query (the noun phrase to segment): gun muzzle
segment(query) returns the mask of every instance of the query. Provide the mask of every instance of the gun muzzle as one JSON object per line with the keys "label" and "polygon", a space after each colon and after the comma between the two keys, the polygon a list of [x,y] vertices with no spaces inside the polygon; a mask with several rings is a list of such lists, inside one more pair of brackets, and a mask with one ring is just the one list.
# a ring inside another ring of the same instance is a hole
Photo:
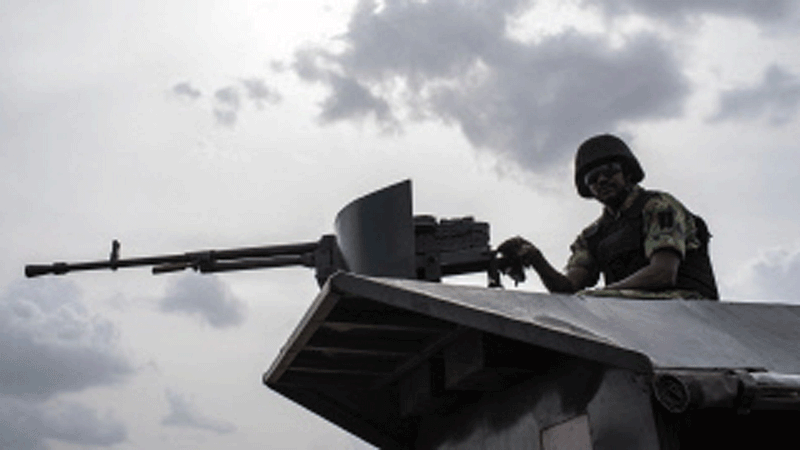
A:
{"label": "gun muzzle", "polygon": [[30,278],[39,276],[43,275],[52,274],[59,275],[64,274],[68,272],[68,265],[62,262],[59,262],[48,265],[39,265],[35,264],[31,265],[26,265],[24,270],[26,277]]}

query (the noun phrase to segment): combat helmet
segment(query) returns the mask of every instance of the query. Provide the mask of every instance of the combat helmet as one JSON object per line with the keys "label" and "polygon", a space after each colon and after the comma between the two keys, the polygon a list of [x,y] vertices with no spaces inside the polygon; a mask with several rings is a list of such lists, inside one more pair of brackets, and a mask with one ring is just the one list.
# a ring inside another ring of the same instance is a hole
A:
{"label": "combat helmet", "polygon": [[644,172],[638,161],[624,141],[614,135],[605,134],[592,137],[582,143],[578,149],[575,160],[575,184],[580,196],[590,199],[593,195],[584,181],[585,174],[591,169],[599,164],[611,161],[620,161],[623,165],[626,176],[630,177],[632,182],[637,183],[644,179]]}

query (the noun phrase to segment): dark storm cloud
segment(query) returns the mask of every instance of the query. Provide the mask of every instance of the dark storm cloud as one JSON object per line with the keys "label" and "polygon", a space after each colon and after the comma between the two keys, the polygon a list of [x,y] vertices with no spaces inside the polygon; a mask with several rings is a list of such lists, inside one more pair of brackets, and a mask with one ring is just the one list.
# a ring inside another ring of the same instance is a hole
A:
{"label": "dark storm cloud", "polygon": [[160,423],[165,426],[184,427],[200,429],[215,432],[219,434],[227,434],[233,432],[237,429],[235,425],[226,421],[216,418],[214,418],[199,411],[195,405],[184,396],[173,391],[167,390],[166,396],[169,406],[169,413]]}
{"label": "dark storm cloud", "polygon": [[126,440],[126,428],[116,420],[98,417],[95,411],[77,403],[52,403],[52,398],[61,393],[78,391],[92,387],[117,383],[133,373],[132,365],[118,347],[118,333],[114,324],[91,313],[80,300],[80,294],[74,284],[62,280],[38,279],[12,284],[0,297],[0,353],[2,360],[0,367],[0,449],[48,449],[46,438],[81,445],[109,446]]}
{"label": "dark storm cloud", "polygon": [[719,121],[766,117],[769,122],[774,125],[781,125],[787,123],[795,118],[800,108],[800,77],[790,73],[777,65],[773,65],[766,70],[761,83],[755,86],[724,91],[721,95],[718,111],[710,120]]}
{"label": "dark storm cloud", "polygon": [[372,1],[360,1],[343,38],[345,49],[337,54],[320,47],[298,50],[293,67],[298,76],[307,81],[322,83],[330,92],[322,104],[321,119],[328,122],[362,118],[371,114],[384,125],[397,121],[402,111],[406,117],[436,119],[457,125],[475,147],[493,150],[531,170],[543,171],[566,158],[587,135],[613,130],[626,121],[679,116],[690,88],[675,55],[655,36],[642,34],[630,37],[620,45],[613,45],[600,35],[584,35],[571,31],[530,44],[511,39],[506,32],[506,21],[523,11],[530,1],[480,2],[457,0],[433,0],[426,2],[387,1],[381,10]]}
{"label": "dark storm cloud", "polygon": [[269,88],[263,80],[258,78],[250,78],[241,80],[242,85],[244,86],[247,93],[247,98],[255,103],[259,109],[263,108],[264,104],[276,104],[280,102],[282,98],[280,94],[276,90]]}
{"label": "dark storm cloud", "polygon": [[412,84],[439,77],[448,78],[462,74],[464,70],[469,69],[477,59],[493,52],[497,44],[502,44],[508,19],[522,12],[534,2],[523,0],[512,0],[479,2],[460,0],[432,0],[427,2],[405,1],[387,1],[384,8],[378,9],[374,1],[362,0],[354,11],[344,38],[350,49],[335,58],[345,67],[369,79],[383,79],[388,75],[401,74],[409,79]]}
{"label": "dark storm cloud", "polygon": [[621,122],[680,115],[688,87],[674,58],[657,38],[642,35],[620,48],[611,48],[607,43],[579,34],[569,33],[544,41],[534,47],[511,43],[502,58],[495,63],[492,72],[477,83],[464,83],[456,89],[448,87],[431,89],[431,105],[440,116],[457,121],[473,145],[499,150],[529,169],[536,170],[542,165],[546,166],[573,152],[579,143],[588,135],[617,128]]}
{"label": "dark storm cloud", "polygon": [[332,92],[330,96],[322,103],[320,118],[324,123],[334,122],[345,119],[361,118],[373,114],[377,121],[386,125],[392,124],[395,120],[390,111],[389,104],[384,100],[372,94],[366,86],[353,79],[330,74],[327,81]]}
{"label": "dark storm cloud", "polygon": [[796,0],[771,0],[765,1],[743,0],[602,0],[583,1],[586,6],[599,6],[606,10],[610,15],[618,15],[632,13],[642,14],[656,20],[673,20],[683,21],[701,14],[705,14],[738,17],[764,23],[784,21],[798,11]]}
{"label": "dark storm cloud", "polygon": [[216,328],[225,328],[239,325],[245,321],[245,306],[243,302],[234,296],[226,284],[216,276],[212,275],[186,274],[172,279],[167,287],[166,295],[159,303],[160,310],[164,312],[188,314],[194,316]]}
{"label": "dark storm cloud", "polygon": [[43,406],[0,395],[0,448],[14,450],[45,450],[50,448],[46,440],[51,439],[80,446],[100,446],[107,447],[123,442],[127,439],[127,430],[123,424],[112,418],[99,416],[95,411],[77,403],[67,403]]}
{"label": "dark storm cloud", "polygon": [[18,283],[10,287],[0,298],[0,352],[3,362],[0,366],[0,394],[24,399],[41,400],[47,399],[58,393],[77,391],[94,386],[111,384],[120,381],[133,372],[132,366],[117,347],[118,332],[113,323],[92,315],[80,301],[78,291],[72,284],[58,280],[36,280]]}
{"label": "dark storm cloud", "polygon": [[172,92],[178,96],[187,98],[191,100],[195,100],[201,96],[201,91],[191,86],[190,82],[181,82],[172,87]]}

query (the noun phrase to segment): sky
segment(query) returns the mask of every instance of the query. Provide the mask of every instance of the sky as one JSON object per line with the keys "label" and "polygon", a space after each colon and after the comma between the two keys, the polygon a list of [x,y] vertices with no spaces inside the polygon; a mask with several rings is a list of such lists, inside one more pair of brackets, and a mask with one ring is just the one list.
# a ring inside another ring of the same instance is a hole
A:
{"label": "sky", "polygon": [[[262,1],[172,0],[164,2],[40,1],[7,0],[0,5],[0,237],[4,254],[0,270],[0,448],[18,450],[120,449],[365,449],[371,447],[261,385],[261,378],[319,290],[309,269],[291,268],[210,275],[183,273],[154,276],[146,269],[76,273],[61,277],[23,278],[24,264],[107,258],[112,239],[121,240],[123,257],[207,249],[313,241],[333,230],[334,216],[348,201],[397,181],[413,179],[415,213],[447,218],[470,216],[490,223],[493,244],[518,233],[536,243],[556,266],[565,264],[573,238],[601,212],[598,203],[578,197],[571,180],[576,146],[592,135],[609,132],[624,137],[645,168],[644,186],[670,192],[707,221],[712,233],[711,250],[721,294],[726,301],[798,302],[800,289],[800,157],[800,6],[793,0],[596,0]],[[520,290],[543,291],[532,277]],[[481,276],[447,281],[480,284]]]}

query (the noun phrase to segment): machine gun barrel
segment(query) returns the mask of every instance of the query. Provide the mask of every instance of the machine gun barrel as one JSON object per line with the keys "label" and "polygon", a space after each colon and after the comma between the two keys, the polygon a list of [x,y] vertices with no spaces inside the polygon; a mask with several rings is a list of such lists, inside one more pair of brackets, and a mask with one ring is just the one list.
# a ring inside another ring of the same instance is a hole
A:
{"label": "machine gun barrel", "polygon": [[75,271],[84,271],[104,269],[116,270],[120,268],[142,266],[153,266],[154,274],[176,271],[191,268],[205,273],[265,267],[274,267],[294,265],[314,266],[314,254],[321,242],[307,242],[303,243],[215,250],[210,250],[153,256],[139,257],[123,259],[119,258],[119,242],[113,241],[111,257],[107,260],[69,263],[65,262],[55,262],[51,264],[31,264],[25,266],[25,276],[32,277],[51,274],[60,275]]}

